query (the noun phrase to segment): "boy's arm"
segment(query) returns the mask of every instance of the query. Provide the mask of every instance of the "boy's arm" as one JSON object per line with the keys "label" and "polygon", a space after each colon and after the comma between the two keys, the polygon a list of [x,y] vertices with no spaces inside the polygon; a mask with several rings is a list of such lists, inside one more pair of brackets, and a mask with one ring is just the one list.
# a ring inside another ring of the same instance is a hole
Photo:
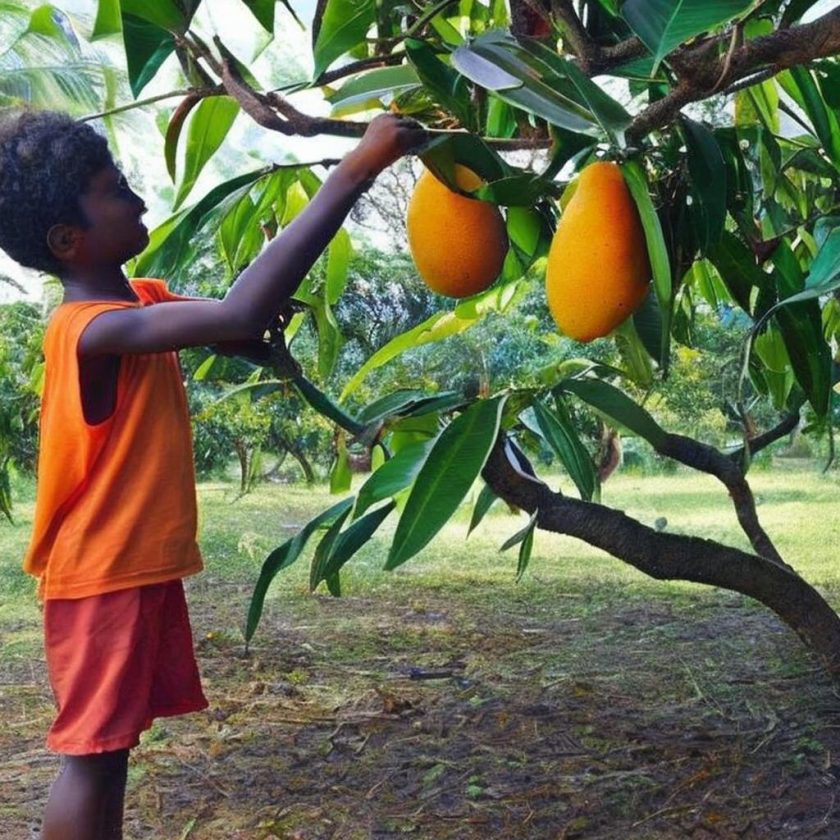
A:
{"label": "boy's arm", "polygon": [[240,276],[222,300],[192,300],[172,302],[156,306],[111,310],[96,317],[84,331],[79,344],[80,353],[85,356],[165,351],[183,347],[260,338],[341,226],[353,205],[379,172],[425,139],[425,134],[416,122],[384,114],[373,121],[358,146],[342,160],[299,216],[277,236]]}

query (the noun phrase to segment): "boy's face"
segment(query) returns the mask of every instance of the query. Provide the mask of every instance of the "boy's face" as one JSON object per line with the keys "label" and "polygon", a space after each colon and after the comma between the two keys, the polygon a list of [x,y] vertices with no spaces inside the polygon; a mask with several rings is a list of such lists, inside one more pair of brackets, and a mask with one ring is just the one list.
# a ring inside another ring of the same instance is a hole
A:
{"label": "boy's face", "polygon": [[89,226],[81,231],[73,261],[80,266],[97,266],[120,265],[143,250],[149,241],[148,231],[140,219],[147,209],[141,198],[131,190],[123,174],[113,165],[109,165],[92,177],[87,190],[79,199],[79,204]]}

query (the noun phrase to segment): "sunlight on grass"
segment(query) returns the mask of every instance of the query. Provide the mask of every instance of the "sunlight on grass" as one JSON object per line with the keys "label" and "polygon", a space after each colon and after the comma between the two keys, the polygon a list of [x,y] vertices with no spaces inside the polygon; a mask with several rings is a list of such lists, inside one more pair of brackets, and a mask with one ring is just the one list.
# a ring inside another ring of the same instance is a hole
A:
{"label": "sunlight on grass", "polygon": [[[503,503],[497,501],[477,531],[466,538],[472,504],[465,504],[458,514],[420,554],[392,573],[382,569],[397,519],[388,520],[374,539],[344,568],[344,593],[369,596],[393,588],[401,592],[444,590],[470,595],[473,590],[492,584],[504,590],[506,597],[550,598],[566,592],[570,597],[625,597],[631,594],[703,592],[699,585],[653,581],[627,565],[575,539],[538,531],[531,562],[522,582],[515,583],[516,548],[501,554],[498,547],[527,521],[524,514],[512,514]],[[241,498],[232,483],[202,483],[199,488],[201,543],[207,570],[190,583],[197,591],[228,584],[250,589],[268,552],[290,537],[317,512],[336,502],[325,487],[263,485]],[[804,470],[780,471],[751,474],[762,522],[788,561],[810,582],[823,589],[834,602],[840,601],[840,578],[835,557],[840,534],[839,476]],[[666,476],[617,475],[604,486],[603,501],[652,526],[657,522],[671,532],[693,534],[749,549],[723,487],[711,477],[680,472]],[[15,506],[15,523],[0,522],[0,625],[7,627],[22,621],[24,638],[39,617],[32,582],[19,570],[32,522],[32,492],[29,484]],[[300,597],[306,595],[313,542],[295,566],[277,576],[268,597]],[[573,492],[566,478],[549,477],[549,485]]]}

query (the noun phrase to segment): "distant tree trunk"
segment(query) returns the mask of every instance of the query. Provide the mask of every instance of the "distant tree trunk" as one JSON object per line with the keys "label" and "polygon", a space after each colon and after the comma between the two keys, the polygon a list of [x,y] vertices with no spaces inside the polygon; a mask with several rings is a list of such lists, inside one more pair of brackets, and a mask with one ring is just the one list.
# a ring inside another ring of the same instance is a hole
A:
{"label": "distant tree trunk", "polygon": [[238,459],[240,468],[240,493],[245,494],[248,488],[249,462],[249,450],[247,445],[243,439],[236,439],[234,442],[234,449]]}
{"label": "distant tree trunk", "polygon": [[484,469],[484,478],[499,497],[529,513],[537,512],[537,525],[542,529],[579,538],[659,580],[682,580],[722,587],[754,598],[775,612],[819,658],[826,670],[835,677],[840,677],[840,617],[818,592],[788,566],[774,559],[742,551],[708,539],[656,531],[614,509],[555,493],[545,483],[520,469],[520,456],[512,453],[510,443],[501,436]]}
{"label": "distant tree trunk", "polygon": [[304,474],[307,485],[311,485],[315,483],[316,477],[313,468],[303,452],[297,448],[289,449],[289,453],[299,464]]}

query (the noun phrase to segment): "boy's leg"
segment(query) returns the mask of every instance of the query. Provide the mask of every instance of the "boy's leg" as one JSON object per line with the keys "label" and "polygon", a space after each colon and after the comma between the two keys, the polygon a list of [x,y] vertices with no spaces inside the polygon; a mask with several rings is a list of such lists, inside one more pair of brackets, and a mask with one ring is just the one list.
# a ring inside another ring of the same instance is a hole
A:
{"label": "boy's leg", "polygon": [[128,749],[112,752],[78,756],[63,756],[61,770],[52,787],[46,808],[41,836],[43,840],[120,840],[122,836],[122,815],[127,769]]}

